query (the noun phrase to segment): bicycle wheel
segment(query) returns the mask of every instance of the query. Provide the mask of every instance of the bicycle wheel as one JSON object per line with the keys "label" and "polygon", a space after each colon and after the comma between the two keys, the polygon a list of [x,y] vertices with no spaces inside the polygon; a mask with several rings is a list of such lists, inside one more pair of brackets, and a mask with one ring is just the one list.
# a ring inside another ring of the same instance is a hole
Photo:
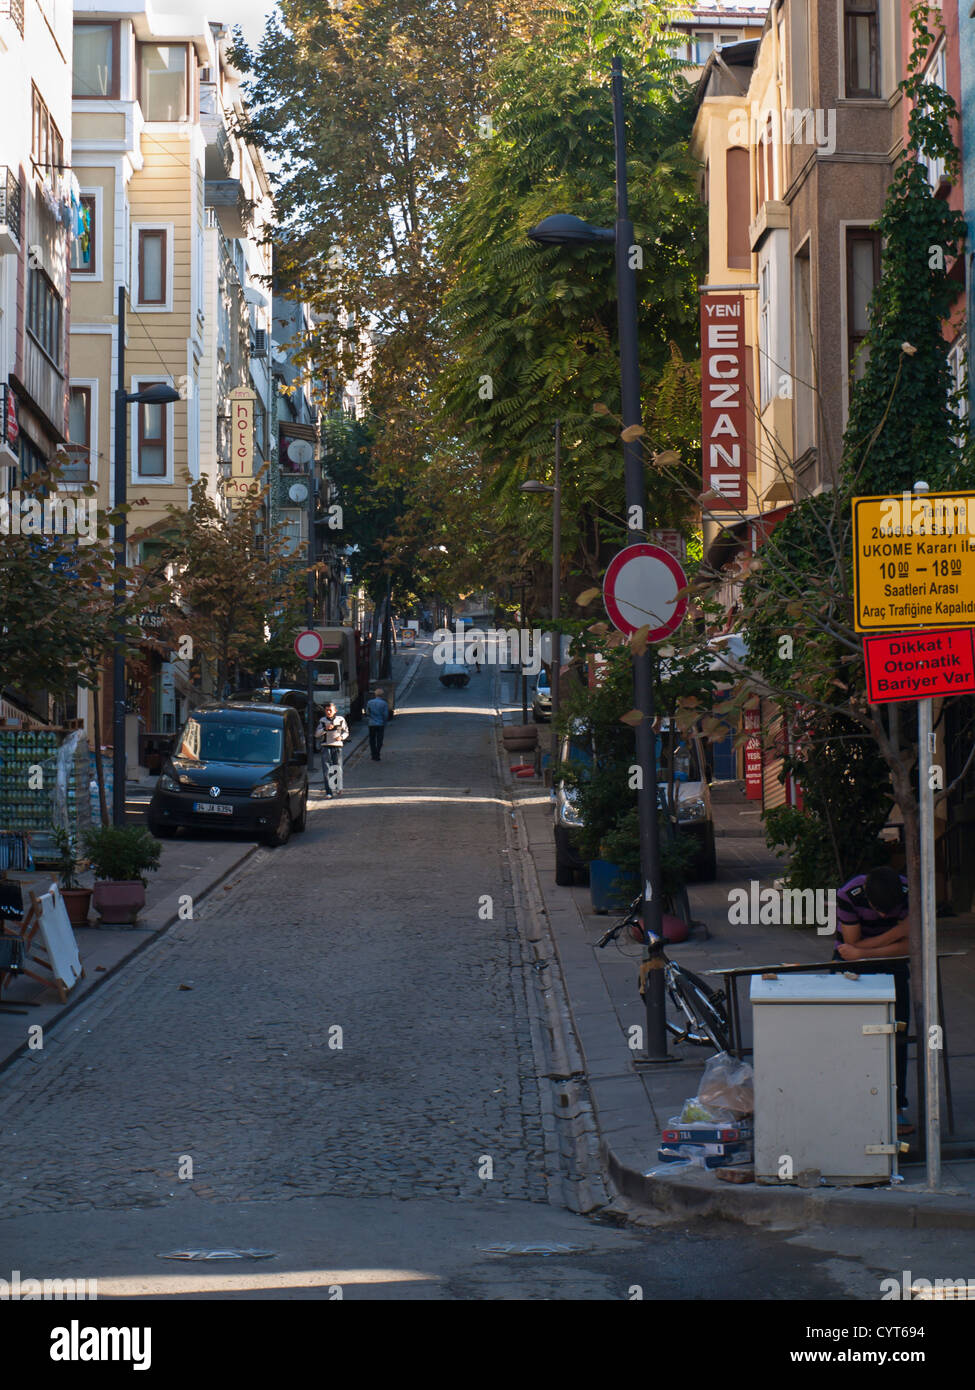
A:
{"label": "bicycle wheel", "polygon": [[[723,997],[710,989],[702,979],[680,966],[673,975],[673,987],[679,994],[687,1008],[697,1021],[702,1031],[719,1052],[727,1051],[730,1043],[727,1021],[724,1014]],[[699,1041],[689,1033],[690,1041]]]}

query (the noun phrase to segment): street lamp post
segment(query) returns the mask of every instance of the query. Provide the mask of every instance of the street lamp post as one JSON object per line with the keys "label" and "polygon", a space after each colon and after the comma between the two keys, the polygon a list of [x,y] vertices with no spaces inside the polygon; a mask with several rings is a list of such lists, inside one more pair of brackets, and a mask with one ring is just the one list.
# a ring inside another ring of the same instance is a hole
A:
{"label": "street lamp post", "polygon": [[561,464],[561,420],[555,420],[554,485],[545,484],[533,479],[521,484],[520,491],[527,493],[548,493],[552,495],[553,508],[552,529],[552,617],[553,623],[552,646],[551,720],[554,734],[555,723],[559,709],[559,676],[561,661],[561,638],[557,628],[560,616],[561,500],[560,468]]}
{"label": "street lamp post", "polygon": [[[579,245],[614,242],[616,274],[625,491],[629,545],[646,539],[642,447],[638,435],[626,439],[628,428],[642,426],[636,279],[633,261],[634,231],[629,214],[621,58],[613,57],[611,82],[613,109],[616,182],[616,230],[595,227],[572,215],[562,214],[546,218],[527,234],[539,245]],[[653,735],[654,710],[652,652],[648,649],[633,655],[634,704],[641,717],[635,731],[638,780],[638,818],[644,925],[662,940],[662,897],[657,810],[656,765]],[[647,1032],[646,1053],[651,1060],[668,1061],[662,957],[652,951],[645,991]]]}
{"label": "street lamp post", "polygon": [[127,532],[126,516],[128,452],[127,407],[131,404],[153,405],[163,407],[180,399],[179,392],[169,385],[160,384],[134,392],[126,392],[124,385],[126,290],[123,285],[118,291],[118,328],[117,371],[115,397],[115,433],[113,506],[117,516],[113,531],[115,580],[113,593],[114,623],[113,662],[113,824],[121,827],[125,822],[125,774],[126,770],[125,727],[126,706],[125,675],[126,645],[122,612],[125,594],[125,580],[122,572],[126,564]]}

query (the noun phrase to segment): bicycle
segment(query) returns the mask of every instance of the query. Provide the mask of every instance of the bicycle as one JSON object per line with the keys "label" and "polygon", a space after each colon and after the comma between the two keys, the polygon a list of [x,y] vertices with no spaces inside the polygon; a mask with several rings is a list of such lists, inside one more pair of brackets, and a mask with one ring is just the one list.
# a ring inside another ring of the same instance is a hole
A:
{"label": "bicycle", "polygon": [[677,1041],[702,1046],[713,1046],[720,1052],[728,1051],[730,1046],[730,1028],[727,1013],[725,991],[713,989],[695,973],[668,958],[665,953],[663,939],[645,929],[640,913],[643,899],[639,896],[633,900],[627,914],[605,932],[595,944],[600,950],[626,930],[631,938],[644,946],[646,952],[640,973],[640,994],[644,996],[647,976],[658,958],[663,960],[665,989],[674,1007],[683,1018],[683,1024],[666,1020],[667,1032]]}

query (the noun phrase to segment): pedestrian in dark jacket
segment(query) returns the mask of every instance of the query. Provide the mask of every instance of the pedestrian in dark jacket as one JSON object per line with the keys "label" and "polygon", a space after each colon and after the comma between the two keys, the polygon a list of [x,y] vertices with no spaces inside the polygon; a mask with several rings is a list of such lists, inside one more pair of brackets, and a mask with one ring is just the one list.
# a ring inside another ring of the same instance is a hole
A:
{"label": "pedestrian in dark jacket", "polygon": [[385,726],[390,718],[390,710],[381,688],[376,688],[373,698],[366,704],[365,711],[367,718],[371,756],[373,760],[377,761],[381,760],[381,751],[384,738]]}

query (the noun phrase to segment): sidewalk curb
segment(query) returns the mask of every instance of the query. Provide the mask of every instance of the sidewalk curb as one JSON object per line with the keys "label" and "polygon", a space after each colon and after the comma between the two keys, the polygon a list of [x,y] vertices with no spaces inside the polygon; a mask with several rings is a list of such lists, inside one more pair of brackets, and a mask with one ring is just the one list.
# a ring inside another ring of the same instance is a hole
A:
{"label": "sidewalk curb", "polygon": [[[890,1189],[842,1188],[801,1189],[791,1185],[735,1185],[719,1180],[714,1170],[685,1170],[673,1176],[647,1176],[646,1169],[657,1166],[651,1154],[655,1115],[650,1083],[653,1072],[649,1066],[638,1072],[632,1066],[618,1018],[598,967],[591,960],[591,943],[575,932],[571,917],[582,920],[574,899],[552,901],[552,890],[541,889],[544,918],[556,955],[598,1131],[600,1156],[615,1191],[640,1207],[684,1219],[718,1218],[750,1225],[771,1225],[794,1228],[812,1225],[879,1226],[892,1229],[975,1230],[975,1204],[967,1193],[929,1193],[907,1184]],[[614,1137],[613,1128],[624,1128],[642,1114],[646,1115],[647,1150],[630,1137]],[[531,835],[524,847],[533,862],[540,888],[544,878],[536,862]]]}

